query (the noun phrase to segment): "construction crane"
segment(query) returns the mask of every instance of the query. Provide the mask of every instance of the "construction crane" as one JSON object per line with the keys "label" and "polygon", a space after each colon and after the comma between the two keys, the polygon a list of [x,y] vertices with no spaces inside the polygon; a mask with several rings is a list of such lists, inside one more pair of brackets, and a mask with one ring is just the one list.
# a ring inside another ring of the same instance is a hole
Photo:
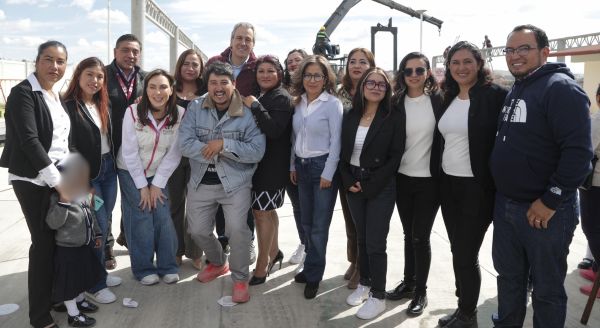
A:
{"label": "construction crane", "polygon": [[[341,3],[329,18],[324,25],[325,26],[327,35],[331,35],[349,11],[352,8],[362,0],[343,0]],[[436,25],[440,31],[443,21],[410,8],[399,4],[394,1],[388,0],[371,0],[373,1],[416,18],[421,19],[422,14],[422,21]]]}

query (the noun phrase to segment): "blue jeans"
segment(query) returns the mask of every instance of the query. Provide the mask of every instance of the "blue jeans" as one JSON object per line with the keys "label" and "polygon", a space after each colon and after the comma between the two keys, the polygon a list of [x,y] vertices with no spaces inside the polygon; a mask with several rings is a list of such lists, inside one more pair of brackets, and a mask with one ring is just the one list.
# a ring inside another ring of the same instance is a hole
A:
{"label": "blue jeans", "polygon": [[[102,155],[99,175],[90,182],[95,191],[95,195],[104,201],[103,206],[95,211],[97,221],[101,229],[102,235],[102,247],[98,248],[93,248],[103,268],[105,267],[105,246],[108,235],[108,230],[109,224],[112,220],[112,212],[114,208],[117,196],[117,174],[112,154],[109,153]],[[104,269],[103,278],[98,284],[88,291],[94,293],[102,289],[106,288],[106,277],[108,273]]]}
{"label": "blue jeans", "polygon": [[531,272],[533,284],[532,302],[534,311],[533,328],[543,328],[564,327],[566,315],[567,297],[564,286],[567,268],[567,257],[575,228],[578,223],[579,209],[577,198],[562,203],[548,223],[548,229],[539,229],[529,226],[526,214],[531,204],[527,202],[518,202],[497,193],[494,214],[493,259],[495,268],[498,273],[497,281],[498,291],[498,319],[494,321],[496,327],[522,327],[526,314],[528,277]]}
{"label": "blue jeans", "polygon": [[298,185],[302,224],[305,235],[306,256],[304,264],[304,273],[308,282],[321,282],[326,264],[326,251],[328,239],[329,229],[337,196],[337,182],[334,177],[331,187],[324,189],[320,188],[321,175],[323,171],[327,157],[326,155],[310,158],[296,158],[295,163]]}
{"label": "blue jeans", "polygon": [[[139,280],[151,274],[163,275],[178,273],[178,267],[176,263],[177,237],[170,213],[170,205],[168,199],[163,205],[158,201],[156,209],[143,211],[137,206],[140,202],[140,191],[136,188],[135,184],[128,171],[119,169],[118,173],[122,194],[123,222],[131,260],[131,265],[134,276]],[[163,187],[162,192],[168,197],[168,191]],[[154,256],[156,252],[157,267],[154,266]],[[152,181],[152,176],[148,179],[148,186]]]}
{"label": "blue jeans", "polygon": [[305,234],[302,226],[300,204],[299,199],[299,195],[298,186],[294,185],[290,182],[286,186],[286,192],[290,200],[293,209],[293,213],[300,242],[303,245],[305,245]]}

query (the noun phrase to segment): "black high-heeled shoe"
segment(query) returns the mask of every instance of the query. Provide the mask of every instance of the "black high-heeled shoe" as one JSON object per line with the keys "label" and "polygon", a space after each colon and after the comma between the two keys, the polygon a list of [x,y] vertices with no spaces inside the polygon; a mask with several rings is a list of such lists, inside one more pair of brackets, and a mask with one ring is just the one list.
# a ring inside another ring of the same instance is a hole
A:
{"label": "black high-heeled shoe", "polygon": [[278,252],[276,256],[273,260],[269,265],[267,273],[270,274],[273,268],[278,261],[279,263],[279,269],[281,269],[282,265],[282,260],[283,262],[284,255],[281,250],[278,250]]}
{"label": "black high-heeled shoe", "polygon": [[266,277],[267,279],[268,273],[266,276],[262,277],[258,277],[254,275],[253,275],[249,281],[249,285],[253,286],[256,285],[262,284],[266,282]]}

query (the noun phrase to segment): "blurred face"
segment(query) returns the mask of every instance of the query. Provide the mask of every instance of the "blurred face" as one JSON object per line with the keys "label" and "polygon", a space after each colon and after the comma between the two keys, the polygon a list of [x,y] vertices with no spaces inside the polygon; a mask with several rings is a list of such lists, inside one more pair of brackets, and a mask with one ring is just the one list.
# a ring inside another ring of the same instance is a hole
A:
{"label": "blurred face", "polygon": [[51,46],[43,50],[35,64],[36,74],[38,80],[43,87],[46,86],[50,88],[64,76],[67,64],[67,54],[64,48]]}
{"label": "blurred face", "polygon": [[235,88],[235,85],[228,76],[224,75],[216,75],[213,73],[211,73],[208,79],[208,92],[209,96],[219,110],[224,110],[228,108],[230,104]]}
{"label": "blurred face", "polygon": [[233,55],[239,58],[247,58],[253,49],[254,45],[254,33],[252,29],[241,27],[237,28],[231,41],[231,46]]}
{"label": "blurred face", "polygon": [[377,73],[373,73],[368,76],[364,82],[363,87],[363,91],[365,99],[369,102],[376,103],[381,102],[384,98],[388,87],[387,83],[385,79],[381,74]]}
{"label": "blurred face", "polygon": [[173,91],[168,79],[162,75],[155,75],[149,80],[148,85],[146,91],[148,95],[150,102],[154,110],[161,110],[165,109],[171,95],[172,95]]}
{"label": "blurred face", "polygon": [[480,66],[470,50],[466,49],[461,49],[456,51],[450,60],[450,69],[451,75],[460,87],[469,87],[474,86],[477,80],[477,76]]}
{"label": "blurred face", "polygon": [[181,76],[184,81],[192,82],[196,80],[200,76],[201,72],[201,62],[196,54],[188,54],[185,59],[181,67],[181,71],[180,72]]}
{"label": "blurred face", "polygon": [[348,72],[351,80],[356,81],[360,80],[365,71],[370,68],[370,64],[368,60],[366,55],[361,51],[357,51],[351,55],[348,61]]}
{"label": "blurred face", "polygon": [[121,41],[114,50],[114,57],[117,64],[122,70],[127,71],[133,70],[138,63],[141,56],[141,52],[140,43],[133,41]]}
{"label": "blurred face", "polygon": [[426,79],[431,75],[431,71],[426,68],[427,66],[424,60],[420,58],[414,58],[407,61],[405,67],[403,71],[404,81],[407,86],[409,90],[416,90],[423,91]]}
{"label": "blurred face", "polygon": [[549,48],[538,49],[534,33],[530,30],[524,30],[511,33],[508,38],[506,48],[512,51],[506,53],[505,56],[508,68],[512,75],[516,78],[520,78],[524,77],[545,63],[549,53]]}
{"label": "blurred face", "polygon": [[257,76],[256,76],[258,84],[262,91],[267,91],[275,88],[279,81],[279,79],[276,68],[273,64],[269,63],[263,63],[258,66],[257,71]]}
{"label": "blurred face", "polygon": [[306,92],[309,97],[315,97],[319,95],[323,91],[326,81],[326,77],[323,72],[319,64],[313,63],[306,66],[303,76],[303,86]]}
{"label": "blurred face", "polygon": [[100,91],[103,85],[105,77],[102,68],[98,66],[92,66],[84,69],[80,77],[79,82],[79,86],[86,97],[90,98],[99,91]]}
{"label": "blurred face", "polygon": [[286,62],[287,68],[290,73],[291,73],[295,72],[297,68],[298,68],[300,63],[303,59],[302,55],[298,52],[293,52],[287,57]]}

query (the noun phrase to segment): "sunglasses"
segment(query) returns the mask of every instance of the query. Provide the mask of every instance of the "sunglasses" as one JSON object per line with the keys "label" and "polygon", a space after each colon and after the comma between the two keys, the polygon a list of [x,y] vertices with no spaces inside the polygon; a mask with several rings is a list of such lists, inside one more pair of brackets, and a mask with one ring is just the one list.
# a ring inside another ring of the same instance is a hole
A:
{"label": "sunglasses", "polygon": [[[417,76],[421,76],[425,74],[426,70],[426,68],[422,67],[417,67],[414,71],[415,72]],[[411,76],[413,75],[413,68],[405,68],[403,71],[403,75],[406,76]]]}

